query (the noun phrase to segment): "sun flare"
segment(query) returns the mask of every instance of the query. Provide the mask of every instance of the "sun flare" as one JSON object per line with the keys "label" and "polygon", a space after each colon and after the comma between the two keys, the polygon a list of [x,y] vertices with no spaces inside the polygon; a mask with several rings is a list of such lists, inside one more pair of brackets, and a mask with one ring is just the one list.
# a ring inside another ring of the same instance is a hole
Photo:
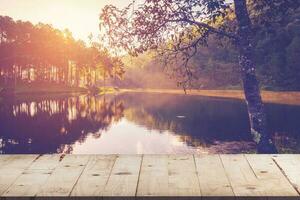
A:
{"label": "sun flare", "polygon": [[[39,22],[51,24],[56,28],[63,30],[68,29],[72,32],[74,37],[77,39],[88,40],[88,36],[91,32],[95,36],[97,36],[99,32],[99,14],[102,8],[106,5],[112,2],[108,0],[53,0],[28,0],[24,1],[14,0],[6,1],[8,0],[0,0],[0,11],[1,15],[6,15],[11,17],[17,20],[29,21],[35,24],[39,23]],[[129,0],[117,0],[112,3],[121,7],[128,4]]]}

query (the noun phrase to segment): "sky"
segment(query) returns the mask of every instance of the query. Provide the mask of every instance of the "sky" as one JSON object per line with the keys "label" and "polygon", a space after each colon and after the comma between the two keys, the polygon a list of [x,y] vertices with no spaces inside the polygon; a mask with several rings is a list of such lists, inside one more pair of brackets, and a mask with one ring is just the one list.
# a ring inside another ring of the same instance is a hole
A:
{"label": "sky", "polygon": [[9,16],[16,20],[30,21],[34,24],[41,22],[45,23],[52,24],[55,28],[62,29],[68,28],[73,34],[76,39],[81,39],[87,41],[88,36],[91,32],[95,36],[97,36],[99,32],[99,14],[101,10],[105,5],[109,4],[113,4],[119,7],[123,7],[130,3],[130,0],[0,0],[0,15]]}

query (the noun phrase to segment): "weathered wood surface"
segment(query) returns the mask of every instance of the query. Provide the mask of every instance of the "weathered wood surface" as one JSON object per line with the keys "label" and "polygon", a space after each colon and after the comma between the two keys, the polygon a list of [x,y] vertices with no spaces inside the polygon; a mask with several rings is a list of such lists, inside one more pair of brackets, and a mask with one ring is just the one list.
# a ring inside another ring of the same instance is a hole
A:
{"label": "weathered wood surface", "polygon": [[247,155],[239,154],[237,155],[0,155],[0,197],[6,198],[13,197],[120,197],[126,198],[131,197],[151,198],[158,197],[197,197],[203,199],[218,198],[243,198],[250,197],[268,199],[300,199],[300,155]]}

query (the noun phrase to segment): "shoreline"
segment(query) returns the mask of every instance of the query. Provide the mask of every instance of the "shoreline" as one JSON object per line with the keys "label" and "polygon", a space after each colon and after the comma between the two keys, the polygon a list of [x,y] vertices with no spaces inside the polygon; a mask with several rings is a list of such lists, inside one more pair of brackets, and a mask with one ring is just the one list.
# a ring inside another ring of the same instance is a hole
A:
{"label": "shoreline", "polygon": [[[187,94],[183,90],[177,89],[120,89],[120,92],[127,93],[125,92],[130,92],[143,93],[172,94],[189,95],[198,96],[215,97],[231,99],[245,100],[244,94],[242,90],[187,90]],[[284,104],[285,105],[300,105],[300,91],[285,91],[287,92],[281,91],[276,92],[272,91],[262,91],[262,96],[264,103]]]}
{"label": "shoreline", "polygon": [[[101,88],[100,92],[97,94],[102,95],[108,94],[131,93],[144,93],[165,94],[188,95],[196,96],[200,96],[221,98],[230,99],[245,100],[244,94],[242,90],[187,90],[186,93],[181,89],[143,89],[139,88],[135,89],[126,89],[126,88],[115,90],[111,90],[107,89],[107,92],[101,91],[104,88]],[[0,98],[4,99],[6,97],[23,97],[27,95],[37,96],[58,95],[65,95],[88,94],[90,90],[83,88],[53,88],[42,89],[35,90],[35,88],[28,88],[24,90],[14,91],[13,93],[9,94],[0,93]],[[300,105],[300,91],[268,91],[262,90],[262,96],[264,103],[270,103],[288,105]]]}
{"label": "shoreline", "polygon": [[55,85],[57,84],[51,85],[42,85],[35,84],[33,85],[26,85],[18,86],[15,88],[0,88],[0,97],[22,96],[27,95],[43,95],[62,94],[81,93],[88,92],[88,89],[80,87],[70,87],[62,85]]}

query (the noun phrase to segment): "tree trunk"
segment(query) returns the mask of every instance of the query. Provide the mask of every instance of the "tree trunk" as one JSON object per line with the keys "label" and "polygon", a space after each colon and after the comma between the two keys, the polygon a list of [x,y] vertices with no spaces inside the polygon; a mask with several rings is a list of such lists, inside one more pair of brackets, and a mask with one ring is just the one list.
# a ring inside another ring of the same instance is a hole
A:
{"label": "tree trunk", "polygon": [[258,81],[256,75],[256,67],[253,58],[254,49],[251,43],[253,35],[252,25],[247,8],[246,0],[234,0],[235,6],[235,11],[236,17],[238,24],[238,38],[237,43],[239,50],[239,64],[241,68],[241,72],[244,90],[248,111],[251,129],[251,133],[258,145],[258,149],[257,149],[259,153],[276,153],[277,151],[275,146],[271,139],[271,135],[267,132],[266,116],[262,100]]}
{"label": "tree trunk", "polygon": [[105,90],[106,84],[106,70],[104,68],[103,81],[103,86]]}
{"label": "tree trunk", "polygon": [[97,69],[95,67],[94,74],[94,84],[96,87],[97,79]]}
{"label": "tree trunk", "polygon": [[80,71],[78,65],[76,68],[75,74],[76,73],[75,77],[76,81],[76,86],[79,87],[80,81]]}

